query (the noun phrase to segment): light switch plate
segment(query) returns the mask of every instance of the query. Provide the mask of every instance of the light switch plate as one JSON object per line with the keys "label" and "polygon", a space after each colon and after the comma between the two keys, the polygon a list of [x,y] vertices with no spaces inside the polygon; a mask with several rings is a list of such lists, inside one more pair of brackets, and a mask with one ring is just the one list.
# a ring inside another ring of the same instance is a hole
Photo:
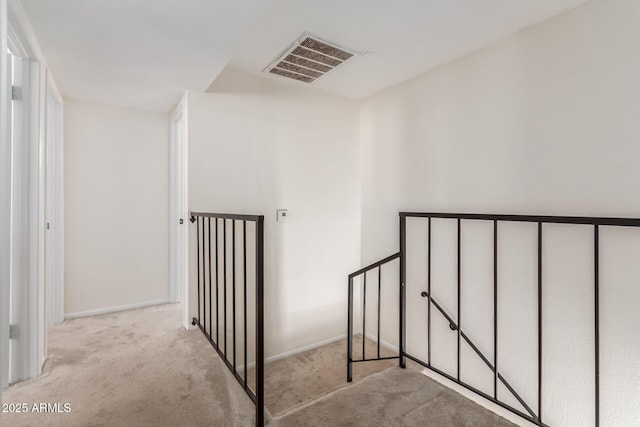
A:
{"label": "light switch plate", "polygon": [[288,210],[286,209],[278,209],[276,212],[278,222],[287,222],[289,217]]}

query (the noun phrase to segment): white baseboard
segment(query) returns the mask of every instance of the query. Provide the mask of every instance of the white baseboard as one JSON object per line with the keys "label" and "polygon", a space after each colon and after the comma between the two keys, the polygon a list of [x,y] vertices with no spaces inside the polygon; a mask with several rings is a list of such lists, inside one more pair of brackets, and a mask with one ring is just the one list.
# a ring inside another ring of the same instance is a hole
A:
{"label": "white baseboard", "polygon": [[183,326],[185,330],[190,331],[198,329],[199,328],[195,325],[190,324],[192,323],[188,323],[184,324],[183,322]]}
{"label": "white baseboard", "polygon": [[[265,358],[265,363],[269,363],[300,353],[339,341],[346,338],[347,334],[342,334],[340,335],[297,348]],[[398,352],[398,347],[391,344],[381,339],[380,344],[384,347],[395,352]],[[366,336],[373,341],[377,341],[377,336],[367,333]],[[249,369],[255,366],[255,362],[252,362],[248,364]],[[244,369],[244,365],[238,366],[238,370]],[[354,335],[359,334],[361,335],[361,331],[359,332],[355,332]]]}
{"label": "white baseboard", "polygon": [[291,356],[302,352],[310,350],[339,341],[346,338],[346,333],[338,336],[323,340],[288,351],[275,355],[265,358],[265,363],[271,362]]}
{"label": "white baseboard", "polygon": [[[399,352],[399,348],[397,346],[390,343],[380,338],[380,342],[381,346],[386,347],[386,348],[395,352]],[[371,333],[366,333],[366,337],[372,341],[377,342],[377,335],[375,335]],[[359,331],[354,331],[354,336],[358,335],[362,335],[362,330],[357,330]]]}
{"label": "white baseboard", "polygon": [[[399,348],[396,346],[389,343],[382,339],[380,339],[380,342],[381,346],[386,347],[386,348],[395,352],[399,352]],[[377,342],[377,336],[367,332],[366,337],[375,342]]]}
{"label": "white baseboard", "polygon": [[[265,364],[279,360],[306,351],[310,350],[339,341],[346,338],[346,333],[338,336],[323,340],[307,345],[290,350],[285,352],[270,356],[265,358]],[[251,362],[247,365],[249,369],[255,367],[255,362]],[[238,371],[244,370],[244,365],[237,366]]]}
{"label": "white baseboard", "polygon": [[139,303],[106,308],[73,313],[69,313],[65,314],[65,320],[70,319],[94,316],[99,315],[112,313],[147,307],[151,306],[160,305],[171,303],[170,299],[161,299],[163,300],[158,300]]}

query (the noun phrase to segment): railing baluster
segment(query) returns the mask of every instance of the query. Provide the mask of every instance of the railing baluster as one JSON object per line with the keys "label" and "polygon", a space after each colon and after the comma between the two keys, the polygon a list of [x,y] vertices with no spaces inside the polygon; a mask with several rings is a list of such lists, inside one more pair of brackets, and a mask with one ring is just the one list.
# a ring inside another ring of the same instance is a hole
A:
{"label": "railing baluster", "polygon": [[366,331],[365,333],[366,327],[366,279],[367,277],[366,272],[363,275],[363,319],[362,342],[362,359],[366,359],[365,353]]}
{"label": "railing baluster", "polygon": [[428,338],[427,336],[428,344],[428,365],[431,366],[431,307],[432,303],[431,290],[431,230],[432,224],[431,217],[428,217],[428,235],[427,248],[428,252],[427,265],[427,279],[428,305],[427,309],[428,325],[427,324],[428,332]]}
{"label": "railing baluster", "polygon": [[[256,406],[255,420],[257,426],[264,426],[264,216],[255,215],[192,213],[190,220],[196,223],[196,233],[198,317],[192,319],[193,325],[197,325]],[[255,389],[249,385],[248,370],[249,361],[248,354],[248,301],[249,297],[248,284],[248,245],[247,222],[255,223]],[[236,294],[241,291],[237,286],[238,263],[236,254],[239,237],[236,232],[237,221],[242,221],[242,266],[241,297]],[[237,356],[238,348],[237,333],[242,333],[244,375],[239,374]],[[232,321],[233,362],[230,358],[231,349],[227,354],[228,335],[227,321]],[[223,345],[219,344],[220,334],[220,299],[223,303],[224,330]],[[215,305],[216,327],[215,342],[213,332],[213,301],[214,273],[215,275]],[[242,304],[242,329],[237,324],[239,314],[237,304]],[[232,226],[230,238],[232,243],[227,243],[227,227]],[[220,237],[220,226],[224,227]],[[233,269],[229,275],[227,267]],[[231,304],[230,313],[226,307]],[[232,320],[228,319],[228,314],[232,315]],[[240,303],[235,300],[242,297]],[[232,292],[231,298],[227,291]]]}
{"label": "railing baluster", "polygon": [[[386,258],[349,275],[348,280],[348,320],[347,349],[347,382],[351,381],[352,373],[352,363],[361,362],[376,360],[383,360],[399,358],[399,356],[387,357],[381,357],[381,302],[382,266],[400,257],[400,252]],[[367,359],[366,354],[366,303],[367,273],[374,271],[377,271],[378,281],[378,297],[376,310],[378,315],[377,320],[377,331],[376,352],[377,356]],[[362,308],[363,324],[362,337],[363,335],[362,348],[362,356],[359,360],[354,360],[353,355],[353,330],[354,324],[353,320],[354,312],[353,300],[354,296],[354,279],[358,277],[362,277],[362,297],[361,304]]]}
{"label": "railing baluster", "polygon": [[247,374],[248,370],[247,351],[247,250],[246,221],[243,221],[243,310],[244,322],[243,320],[244,328],[244,385],[245,391],[247,388]]}
{"label": "railing baluster", "polygon": [[212,338],[212,303],[211,305],[212,299],[212,285],[211,278],[212,274],[211,263],[211,217],[207,218],[208,222],[208,260],[209,282],[208,281],[209,289],[209,317],[208,315],[209,321],[209,340],[213,339]]}
{"label": "railing baluster", "polygon": [[264,318],[264,230],[263,217],[256,222],[256,312],[256,409],[256,424],[260,426],[264,426]]}
{"label": "railing baluster", "polygon": [[400,218],[400,263],[399,276],[400,280],[399,297],[399,365],[402,369],[406,367],[405,353],[406,347],[406,338],[405,334],[406,320],[405,312],[406,304],[406,288],[405,284],[406,276],[406,217],[402,216]]}
{"label": "railing baluster", "polygon": [[[498,378],[532,417],[533,420],[536,416],[535,413],[503,377],[498,372]],[[461,331],[461,336],[462,338],[489,368],[490,370],[494,371],[494,366],[484,355],[467,335]],[[434,297],[431,300],[433,305],[442,316],[446,319],[449,324],[451,329],[454,330],[459,326],[455,322],[437,301]],[[471,387],[462,381],[458,382],[454,376],[450,376],[452,380],[467,387]],[[421,362],[425,367],[433,369],[437,371],[437,368]],[[423,297],[428,297],[427,293],[423,292]],[[490,400],[493,399],[487,395]]]}
{"label": "railing baluster", "polygon": [[226,362],[228,360],[227,355],[227,241],[226,237],[227,233],[227,220],[223,218],[223,288],[223,295],[224,303],[223,301],[224,321],[224,356]]}
{"label": "railing baluster", "polygon": [[542,331],[542,222],[538,222],[538,297],[538,420],[539,424],[542,424],[542,338],[543,340]]}
{"label": "railing baluster", "polygon": [[200,282],[200,221],[199,217],[196,217],[196,222],[197,230],[196,234],[197,256],[197,283],[198,305],[198,324],[200,324],[201,318],[201,305]]}
{"label": "railing baluster", "polygon": [[498,239],[498,224],[497,220],[493,220],[493,277],[493,301],[494,317],[493,321],[494,349],[494,398],[497,399],[498,391],[498,316]]}
{"label": "railing baluster", "polygon": [[460,366],[461,358],[461,293],[461,220],[459,217],[457,220],[457,324],[457,380],[460,381],[460,374],[461,368]]}
{"label": "railing baluster", "polygon": [[205,236],[206,222],[206,218],[203,217],[202,220],[201,234],[202,254],[202,314],[203,318],[202,325],[205,337],[207,336],[206,325],[207,327],[206,296],[206,241]]}
{"label": "railing baluster", "polygon": [[232,313],[233,321],[232,319],[233,339],[233,363],[234,373],[236,370],[236,279],[236,261],[235,263],[236,256],[235,252],[236,234],[235,232],[236,226],[235,218],[232,222],[232,294]]}
{"label": "railing baluster", "polygon": [[595,379],[595,426],[598,427],[600,423],[600,379],[599,375],[600,371],[600,364],[599,343],[600,339],[599,334],[599,226],[595,224],[594,229],[594,306],[595,328]]}
{"label": "railing baluster", "polygon": [[378,318],[377,329],[377,357],[380,358],[380,337],[381,315],[381,266],[378,266],[378,303],[377,314]]}
{"label": "railing baluster", "polygon": [[202,326],[204,330],[205,336],[207,335],[206,330],[207,321],[206,302],[206,258],[205,251],[206,253],[205,240],[205,219],[203,216],[202,221],[201,234],[202,248],[202,311],[203,319]]}
{"label": "railing baluster", "polygon": [[347,352],[347,382],[352,382],[352,363],[353,341],[353,278],[350,276],[348,279],[348,315]]}
{"label": "railing baluster", "polygon": [[[404,367],[406,357],[455,382],[538,426],[545,426],[543,419],[544,393],[544,366],[554,361],[544,359],[544,321],[543,230],[545,223],[594,226],[594,307],[594,381],[595,427],[600,425],[600,306],[599,226],[628,227],[640,227],[640,218],[573,217],[567,216],[505,215],[488,214],[400,212],[400,252],[349,274],[348,305],[348,331],[347,380],[351,380],[353,363],[387,359],[380,356],[381,318],[381,266],[396,258],[400,259],[399,316],[399,352],[400,366]],[[499,317],[501,296],[499,292],[499,262],[498,237],[500,221],[507,222],[537,224],[537,407],[526,402],[499,372]],[[493,361],[485,356],[462,329],[462,259],[461,222],[463,220],[493,221]],[[421,292],[423,297],[428,298],[427,363],[406,352],[406,217],[428,219],[427,266],[427,292]],[[432,296],[431,278],[432,218],[457,219],[457,320],[443,309]],[[451,375],[432,366],[431,305],[446,318],[451,329],[457,331],[457,376]],[[367,359],[365,354],[366,324],[366,273],[378,268],[378,301],[377,358]],[[462,367],[461,362],[463,340],[493,372],[493,393],[487,393],[468,384],[461,380]],[[363,360],[353,360],[353,278],[363,275]],[[526,412],[499,400],[499,381],[512,394]]]}
{"label": "railing baluster", "polygon": [[219,348],[219,287],[218,283],[219,281],[219,255],[218,240],[219,236],[218,231],[219,231],[218,226],[219,219],[215,217],[215,270],[216,274],[215,278],[216,300],[216,348],[220,349]]}

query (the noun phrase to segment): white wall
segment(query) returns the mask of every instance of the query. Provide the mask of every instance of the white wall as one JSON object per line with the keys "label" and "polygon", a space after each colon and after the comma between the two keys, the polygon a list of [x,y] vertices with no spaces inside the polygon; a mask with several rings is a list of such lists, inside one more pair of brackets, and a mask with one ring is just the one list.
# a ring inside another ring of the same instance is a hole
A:
{"label": "white wall", "polygon": [[[640,94],[640,3],[633,0],[594,1],[515,35],[499,43],[365,100],[361,113],[362,177],[362,257],[365,264],[397,251],[398,246],[398,210],[639,217],[640,202],[635,184],[640,180],[637,105]],[[544,319],[543,410],[548,424],[564,426],[593,425],[593,253],[591,228],[544,227]],[[637,338],[640,316],[631,302],[640,300],[640,270],[630,254],[637,254],[640,237],[636,231],[602,229],[601,302],[601,425],[638,425],[640,421],[640,342]],[[537,407],[537,390],[526,385],[536,378],[535,339],[536,229],[505,225],[500,231],[500,319],[501,372],[514,383],[533,407]],[[491,311],[491,273],[492,234],[490,225],[463,223],[463,257],[477,260],[463,271],[462,321],[483,350],[492,359]],[[455,224],[434,223],[434,293],[455,316]],[[415,298],[426,285],[424,258],[408,260],[408,300]],[[409,307],[408,342],[416,343],[424,337],[426,302]],[[462,358],[468,360],[465,380],[492,391],[490,377],[465,349]],[[455,369],[455,342],[442,331],[436,358],[446,370]],[[413,253],[426,257],[426,225],[409,221]],[[409,350],[423,357],[427,346],[414,344]],[[397,344],[396,328],[387,330],[385,339]],[[383,315],[394,316],[396,308],[391,307]]]}
{"label": "white wall", "polygon": [[[188,112],[189,158],[189,211],[265,214],[265,277],[266,355],[271,356],[345,334],[346,320],[346,275],[359,266],[359,223],[358,104],[335,96],[280,83],[229,68],[214,83],[212,93],[189,92]],[[288,223],[276,223],[275,213],[278,208],[289,209]],[[190,274],[191,296],[196,296],[194,274]],[[192,224],[192,242],[189,246],[193,263],[195,244]],[[196,315],[194,302],[191,315]]]}
{"label": "white wall", "polygon": [[67,316],[157,302],[165,302],[168,298],[168,169],[169,127],[167,114],[93,104],[72,99],[65,99],[64,145],[65,205],[65,312]]}

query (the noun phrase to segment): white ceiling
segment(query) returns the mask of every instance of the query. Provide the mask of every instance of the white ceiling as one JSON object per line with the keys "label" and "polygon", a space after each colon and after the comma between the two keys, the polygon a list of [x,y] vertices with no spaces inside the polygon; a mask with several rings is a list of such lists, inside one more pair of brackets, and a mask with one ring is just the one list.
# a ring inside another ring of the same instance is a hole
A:
{"label": "white ceiling", "polygon": [[63,95],[90,101],[160,111],[169,111],[186,89],[205,90],[224,67],[242,40],[264,11],[271,0],[21,0],[22,4],[50,68]]}
{"label": "white ceiling", "polygon": [[[367,52],[313,83],[313,87],[353,98],[362,98],[494,42],[519,30],[586,1],[581,0],[239,0],[20,0],[51,70],[63,95],[95,102],[159,111],[170,111],[186,88],[205,91],[226,65],[258,74],[291,43],[306,31],[356,51]],[[303,84],[268,74],[267,77],[298,84]]]}
{"label": "white ceiling", "polygon": [[[367,53],[352,60],[314,82],[311,86],[353,98],[362,98],[415,76],[495,42],[524,28],[581,4],[588,0],[339,0],[277,0],[262,17],[256,27],[246,39],[228,65],[259,74],[278,55],[306,31],[350,49]],[[271,78],[300,85],[308,85],[277,76],[267,75]]]}

